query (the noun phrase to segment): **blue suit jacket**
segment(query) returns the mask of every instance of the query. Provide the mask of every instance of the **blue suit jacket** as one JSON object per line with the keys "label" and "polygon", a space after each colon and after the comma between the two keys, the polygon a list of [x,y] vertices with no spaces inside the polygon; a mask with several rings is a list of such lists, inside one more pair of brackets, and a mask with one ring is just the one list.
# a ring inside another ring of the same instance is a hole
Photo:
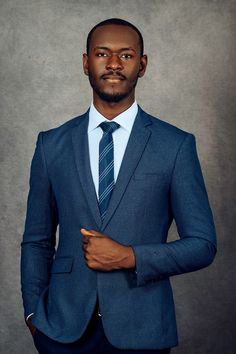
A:
{"label": "blue suit jacket", "polygon": [[[93,313],[98,295],[104,329],[108,339],[115,347],[135,349],[158,349],[175,346],[178,342],[173,298],[169,277],[175,275],[200,269],[207,266],[213,261],[216,251],[216,237],[213,219],[196,150],[194,136],[146,113],[140,107],[134,124],[105,219],[102,225],[90,168],[87,133],[88,119],[88,112],[67,122],[60,127],[39,133],[31,168],[27,213],[22,245],[21,271],[23,301],[25,310],[25,316],[34,311],[33,322],[37,328],[53,339],[62,342],[71,342],[76,340],[83,334]],[[82,247],[82,237],[79,230],[83,227],[101,231],[122,244],[132,246],[135,253],[137,274],[131,269],[103,272],[90,269],[85,262]],[[174,217],[180,239],[166,243],[168,231]],[[59,223],[59,243],[55,253],[55,232]]]}

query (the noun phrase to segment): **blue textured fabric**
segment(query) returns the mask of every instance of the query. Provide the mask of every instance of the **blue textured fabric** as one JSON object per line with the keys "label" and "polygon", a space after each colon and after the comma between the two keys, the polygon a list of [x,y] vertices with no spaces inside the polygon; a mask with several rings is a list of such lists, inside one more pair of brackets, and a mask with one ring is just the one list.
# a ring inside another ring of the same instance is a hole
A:
{"label": "blue textured fabric", "polygon": [[114,186],[114,154],[113,139],[112,134],[115,130],[119,128],[119,124],[115,122],[102,122],[100,125],[103,131],[103,135],[101,140],[99,144],[99,207],[101,215],[102,220],[104,220],[107,210],[109,202]]}
{"label": "blue textured fabric", "polygon": [[[184,131],[146,113],[140,107],[136,117],[104,220],[101,219],[97,196],[91,173],[87,133],[89,116],[88,112],[67,122],[60,127],[39,133],[30,173],[30,189],[28,199],[26,221],[22,244],[21,269],[21,280],[25,317],[34,311],[32,322],[42,332],[51,338],[62,343],[73,342],[82,336],[95,310],[98,298],[102,316],[101,318],[107,340],[115,347],[125,349],[161,349],[176,346],[178,341],[174,304],[170,277],[200,269],[212,263],[216,252],[216,236],[213,218],[198,157],[194,135]],[[133,269],[120,269],[106,272],[90,269],[85,262],[80,231],[81,227],[98,231],[125,245],[129,245],[134,249],[137,275]],[[167,242],[168,231],[174,218],[179,236],[175,241]],[[59,223],[59,241],[56,249],[56,230]]]}
{"label": "blue textured fabric", "polygon": [[86,329],[81,338],[71,343],[61,343],[50,338],[43,333],[38,330],[37,329],[33,337],[35,345],[39,353],[40,354],[106,354],[170,354],[170,349],[168,348],[161,350],[131,350],[119,349],[113,346],[107,339],[105,335],[103,327],[101,318],[94,315]]}

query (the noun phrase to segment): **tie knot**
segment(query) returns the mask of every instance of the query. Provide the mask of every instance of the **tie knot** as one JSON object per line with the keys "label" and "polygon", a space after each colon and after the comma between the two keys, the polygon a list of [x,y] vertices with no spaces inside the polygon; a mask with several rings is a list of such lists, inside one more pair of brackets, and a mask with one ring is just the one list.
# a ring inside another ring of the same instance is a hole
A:
{"label": "tie knot", "polygon": [[102,128],[103,132],[109,133],[112,134],[115,130],[119,128],[121,126],[118,123],[114,122],[102,122],[99,126]]}

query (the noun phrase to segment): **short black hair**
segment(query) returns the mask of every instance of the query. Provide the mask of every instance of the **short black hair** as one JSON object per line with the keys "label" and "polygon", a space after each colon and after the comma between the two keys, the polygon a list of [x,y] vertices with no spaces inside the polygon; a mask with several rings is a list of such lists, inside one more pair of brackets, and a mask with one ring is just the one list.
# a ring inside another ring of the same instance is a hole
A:
{"label": "short black hair", "polygon": [[144,50],[144,46],[143,37],[141,33],[138,28],[129,22],[125,20],[118,18],[112,18],[105,20],[95,25],[90,31],[87,37],[86,50],[88,55],[91,40],[93,32],[97,29],[96,28],[107,25],[119,25],[128,26],[135,30],[139,36],[140,51],[140,55],[143,56]]}

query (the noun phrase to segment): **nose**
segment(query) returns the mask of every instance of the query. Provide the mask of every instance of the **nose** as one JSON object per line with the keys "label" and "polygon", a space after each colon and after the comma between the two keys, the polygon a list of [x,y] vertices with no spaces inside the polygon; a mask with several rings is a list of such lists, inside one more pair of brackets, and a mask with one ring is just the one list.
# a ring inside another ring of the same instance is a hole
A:
{"label": "nose", "polygon": [[119,70],[123,69],[123,65],[121,60],[119,56],[119,55],[113,53],[108,59],[107,62],[106,67],[107,71],[109,69],[115,70]]}

